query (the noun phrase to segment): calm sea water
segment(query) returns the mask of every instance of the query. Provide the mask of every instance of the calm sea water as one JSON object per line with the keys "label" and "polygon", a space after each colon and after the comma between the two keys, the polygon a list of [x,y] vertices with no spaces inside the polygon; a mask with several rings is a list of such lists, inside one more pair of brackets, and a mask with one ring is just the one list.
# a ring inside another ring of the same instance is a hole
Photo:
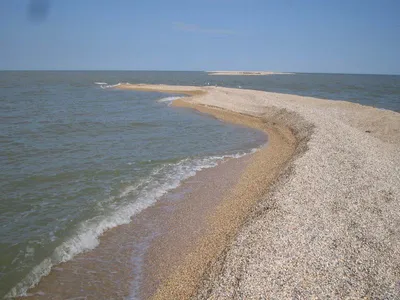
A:
{"label": "calm sea water", "polygon": [[119,82],[194,85],[214,85],[247,88],[351,101],[376,107],[400,111],[400,76],[309,74],[263,76],[210,76],[202,72],[0,72],[0,168],[1,199],[0,204],[0,298],[14,288],[13,292],[18,293],[39,279],[52,265],[71,259],[75,254],[96,247],[99,237],[105,230],[130,221],[137,213],[156,202],[159,197],[199,170],[214,166],[225,157],[242,155],[261,144],[265,140],[261,132],[227,124],[189,110],[174,108],[167,106],[175,97],[159,93],[124,91],[103,88]]}

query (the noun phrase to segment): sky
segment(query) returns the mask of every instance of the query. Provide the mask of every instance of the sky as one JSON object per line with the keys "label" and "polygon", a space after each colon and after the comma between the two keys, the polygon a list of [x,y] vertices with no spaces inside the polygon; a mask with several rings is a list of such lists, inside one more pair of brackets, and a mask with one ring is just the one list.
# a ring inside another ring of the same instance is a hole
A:
{"label": "sky", "polygon": [[0,70],[254,70],[296,72],[375,74],[400,74],[400,0],[394,0],[228,0],[32,0],[0,0]]}

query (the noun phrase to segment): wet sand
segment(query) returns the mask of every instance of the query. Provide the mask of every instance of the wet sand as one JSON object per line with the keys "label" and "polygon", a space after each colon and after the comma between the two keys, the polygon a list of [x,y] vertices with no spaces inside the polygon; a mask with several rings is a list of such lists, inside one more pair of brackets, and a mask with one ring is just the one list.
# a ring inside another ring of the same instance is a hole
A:
{"label": "wet sand", "polygon": [[253,154],[236,159],[227,159],[216,167],[200,171],[193,177],[185,181],[179,187],[162,197],[155,205],[148,208],[132,218],[132,223],[119,226],[108,231],[100,238],[100,245],[91,251],[77,255],[74,259],[56,266],[48,276],[43,278],[37,287],[29,291],[29,297],[22,299],[120,299],[128,297],[135,299],[146,299],[150,298],[175,269],[184,262],[184,258],[192,249],[201,236],[207,233],[206,218],[218,207],[226,191],[236,185],[240,176],[251,161]]}

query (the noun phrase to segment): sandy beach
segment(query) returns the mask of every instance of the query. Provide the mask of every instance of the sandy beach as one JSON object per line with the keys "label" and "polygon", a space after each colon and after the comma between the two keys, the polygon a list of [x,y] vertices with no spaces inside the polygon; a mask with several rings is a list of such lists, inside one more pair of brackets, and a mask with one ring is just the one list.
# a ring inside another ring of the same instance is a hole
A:
{"label": "sandy beach", "polygon": [[157,288],[154,299],[236,299],[339,298],[358,299],[362,298],[395,299],[400,296],[400,175],[400,114],[352,103],[257,91],[210,87],[187,87],[156,85],[122,85],[117,88],[189,94],[194,96],[175,101],[175,105],[192,107],[226,120],[266,130],[270,138],[268,147],[258,152],[243,172],[237,184],[231,189],[208,219],[208,230],[192,247],[184,259]]}

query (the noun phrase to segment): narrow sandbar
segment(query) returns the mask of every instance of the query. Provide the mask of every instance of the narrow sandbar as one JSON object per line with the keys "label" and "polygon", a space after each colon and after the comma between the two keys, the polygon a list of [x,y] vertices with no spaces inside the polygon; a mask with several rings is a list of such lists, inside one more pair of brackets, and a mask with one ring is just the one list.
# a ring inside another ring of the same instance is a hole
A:
{"label": "narrow sandbar", "polygon": [[[159,299],[186,299],[191,297],[199,299],[320,298],[379,298],[396,299],[400,294],[399,282],[400,266],[400,164],[400,114],[392,111],[377,109],[352,103],[257,91],[210,87],[163,87],[146,85],[146,89],[164,92],[172,91],[196,96],[187,98],[175,104],[192,106],[215,114],[212,110],[233,115],[231,119],[241,123],[241,115],[251,116],[264,126],[271,138],[266,154],[260,151],[254,159],[236,187],[210,218],[210,232],[196,245],[183,263],[161,285],[154,298]],[[277,140],[273,139],[276,130]]]}
{"label": "narrow sandbar", "polygon": [[283,72],[263,71],[207,71],[208,75],[221,75],[240,76],[257,76],[276,75],[291,75],[296,73]]}

